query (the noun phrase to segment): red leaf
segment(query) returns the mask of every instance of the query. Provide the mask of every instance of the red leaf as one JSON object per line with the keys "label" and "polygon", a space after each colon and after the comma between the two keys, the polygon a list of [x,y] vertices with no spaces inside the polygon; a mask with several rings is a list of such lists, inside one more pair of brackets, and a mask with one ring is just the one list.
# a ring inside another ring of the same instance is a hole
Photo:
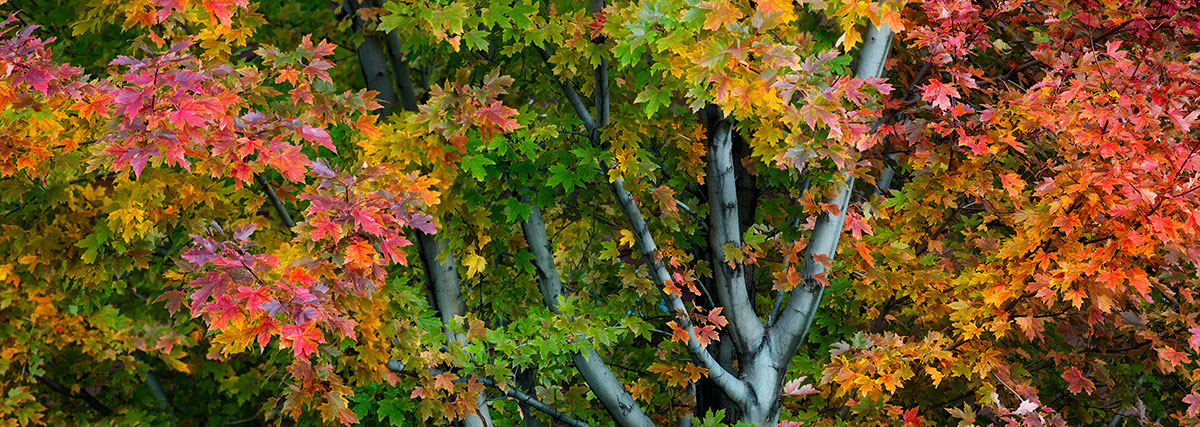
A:
{"label": "red leaf", "polygon": [[208,110],[203,102],[189,99],[181,102],[177,110],[169,114],[170,120],[177,126],[185,124],[199,127],[204,126],[207,121],[203,116]]}
{"label": "red leaf", "polygon": [[1183,403],[1187,403],[1189,405],[1187,409],[1187,416],[1192,417],[1196,416],[1200,411],[1200,394],[1193,392],[1182,399]]}
{"label": "red leaf", "polygon": [[707,320],[714,325],[718,327],[722,327],[727,326],[728,322],[725,317],[720,314],[724,307],[718,307],[708,312],[706,316]]}
{"label": "red leaf", "polygon": [[790,396],[803,396],[819,393],[812,384],[807,384],[801,385],[807,378],[807,376],[802,376],[786,383],[783,388],[784,394]]}
{"label": "red leaf", "polygon": [[512,117],[517,114],[517,110],[503,105],[501,101],[494,101],[486,107],[475,110],[475,116],[484,120],[482,124],[486,124],[498,127],[504,131],[511,131],[521,127],[519,123]]}
{"label": "red leaf", "polygon": [[309,224],[313,226],[313,229],[310,233],[312,241],[317,241],[328,236],[330,240],[336,241],[340,239],[341,235],[341,225],[330,220],[325,216],[318,216],[309,220]]}
{"label": "red leaf", "polygon": [[327,148],[336,153],[337,151],[328,132],[324,129],[306,125],[302,125],[299,130],[300,135],[306,140]]}
{"label": "red leaf", "polygon": [[678,342],[687,343],[689,340],[689,336],[685,329],[679,327],[675,321],[669,321],[665,324],[671,328],[672,332],[672,342]]}
{"label": "red leaf", "polygon": [[255,326],[251,331],[256,337],[257,342],[260,344],[260,351],[264,349],[266,345],[271,339],[273,334],[279,334],[281,330],[279,321],[265,314],[264,314],[255,321]]}
{"label": "red leaf", "polygon": [[360,239],[359,241],[347,247],[345,258],[348,266],[355,268],[365,269],[370,267],[374,263],[374,259],[376,252],[372,245]]}
{"label": "red leaf", "polygon": [[923,87],[923,92],[922,99],[931,103],[935,106],[944,110],[949,110],[951,106],[950,98],[960,98],[960,96],[955,88],[953,83],[942,83],[932,78],[927,85]]}
{"label": "red leaf", "polygon": [[306,358],[311,354],[316,352],[316,344],[325,342],[323,335],[316,327],[314,321],[310,321],[303,324],[297,325],[286,325],[282,327],[282,339],[288,342],[293,349],[294,356],[298,358]]}
{"label": "red leaf", "polygon": [[1084,377],[1078,368],[1072,367],[1062,374],[1062,378],[1068,382],[1068,390],[1072,393],[1078,394],[1082,391],[1091,394],[1095,387],[1092,381]]}
{"label": "red leaf", "polygon": [[849,228],[854,239],[861,239],[863,234],[872,235],[874,234],[873,230],[869,224],[865,221],[862,218],[857,212],[852,211],[846,216],[845,223],[848,228]]}
{"label": "red leaf", "polygon": [[701,327],[695,328],[695,332],[697,339],[703,347],[707,347],[711,341],[719,340],[719,336],[715,329],[715,327],[711,325],[707,325]]}

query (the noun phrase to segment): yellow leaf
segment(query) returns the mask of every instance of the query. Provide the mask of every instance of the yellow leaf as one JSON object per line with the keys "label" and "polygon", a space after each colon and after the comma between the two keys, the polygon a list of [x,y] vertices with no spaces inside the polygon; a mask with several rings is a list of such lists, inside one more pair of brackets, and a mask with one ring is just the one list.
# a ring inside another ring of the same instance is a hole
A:
{"label": "yellow leaf", "polygon": [[621,236],[619,243],[623,246],[633,247],[636,241],[632,232],[626,229],[622,229],[620,232]]}
{"label": "yellow leaf", "polygon": [[861,35],[857,29],[853,28],[849,28],[837,42],[843,47],[843,51],[848,52],[852,48],[862,41]]}
{"label": "yellow leaf", "polygon": [[487,264],[486,260],[482,257],[472,252],[466,255],[463,260],[463,264],[467,269],[466,278],[471,278],[480,272],[484,270]]}

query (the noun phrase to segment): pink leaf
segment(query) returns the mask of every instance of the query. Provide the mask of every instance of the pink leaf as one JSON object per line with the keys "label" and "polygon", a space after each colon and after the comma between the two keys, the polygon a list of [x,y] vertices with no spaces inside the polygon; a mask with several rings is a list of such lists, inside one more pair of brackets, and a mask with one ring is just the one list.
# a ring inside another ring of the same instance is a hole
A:
{"label": "pink leaf", "polygon": [[327,148],[336,153],[337,151],[333,144],[330,136],[325,129],[307,125],[303,125],[299,130],[299,132],[304,139],[311,142]]}
{"label": "pink leaf", "polygon": [[949,110],[951,106],[950,98],[960,98],[960,96],[952,83],[947,84],[931,79],[927,85],[923,87],[923,92],[922,99],[931,103],[935,106],[944,110]]}
{"label": "pink leaf", "polygon": [[807,384],[801,385],[807,378],[807,376],[802,376],[786,383],[783,388],[784,394],[790,396],[804,396],[819,393],[812,384]]}

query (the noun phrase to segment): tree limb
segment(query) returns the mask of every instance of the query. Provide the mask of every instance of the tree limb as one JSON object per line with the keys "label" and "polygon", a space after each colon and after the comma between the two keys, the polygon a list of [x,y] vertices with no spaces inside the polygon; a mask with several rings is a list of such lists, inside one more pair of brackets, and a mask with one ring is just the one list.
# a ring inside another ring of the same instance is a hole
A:
{"label": "tree limb", "polygon": [[[708,372],[709,378],[723,390],[729,397],[740,405],[745,406],[750,402],[749,388],[736,377],[720,365],[698,340],[682,299],[677,295],[667,293],[666,298],[670,309],[674,312],[681,326],[688,334],[687,348],[692,355]],[[633,230],[635,241],[640,252],[646,260],[650,270],[650,274],[657,287],[672,279],[663,262],[655,256],[657,248],[638,206],[630,193],[623,188],[624,179],[618,176],[610,185],[617,202]],[[607,165],[603,166],[607,170]]]}
{"label": "tree limb", "polygon": [[[382,44],[377,35],[364,34],[363,42],[356,49],[357,57],[367,89],[378,92],[377,98],[382,106],[374,113],[379,114],[396,103],[397,99],[387,67],[387,61]],[[357,13],[359,6],[358,0],[343,0],[343,10],[348,14],[355,32],[364,30],[364,24]]]}
{"label": "tree limb", "polygon": [[[827,271],[826,266],[816,260],[820,258],[833,259],[843,227],[846,213],[855,180],[848,172],[843,185],[828,203],[838,207],[837,216],[826,212],[821,215],[811,235],[805,252],[804,267],[801,273],[805,280],[804,284],[795,288],[775,324],[771,325],[772,329],[780,332],[780,339],[771,341],[775,346],[773,353],[777,360],[782,362],[790,359],[807,334],[819,305],[824,288],[812,278]],[[862,79],[881,76],[891,43],[892,30],[885,24],[880,27],[871,27],[860,49],[855,77]]]}
{"label": "tree limb", "polygon": [[[582,374],[590,389],[594,392],[617,423],[623,426],[654,426],[654,424],[603,361],[598,353],[592,348],[585,351],[572,353],[572,358],[578,370]],[[528,217],[522,224],[523,232],[533,255],[543,302],[551,312],[558,313],[558,299],[561,295],[563,286],[555,265],[540,208],[523,193],[519,198],[521,202],[529,206],[531,211]]]}
{"label": "tree limb", "polygon": [[295,227],[295,223],[283,202],[278,197],[270,185],[261,175],[256,173],[254,176],[256,183],[258,183],[264,193],[273,206],[280,218],[280,220],[287,228],[290,232]]}
{"label": "tree limb", "polygon": [[[590,427],[590,425],[553,408],[539,401],[525,393],[510,387],[501,389],[499,385],[492,379],[487,377],[476,377],[482,384],[499,389],[509,396],[531,407],[549,415],[562,422],[574,427]],[[394,360],[390,360],[386,365],[388,369],[395,373],[411,376],[416,376],[414,372],[405,370],[403,364]]]}
{"label": "tree limb", "polygon": [[35,377],[40,382],[55,392],[72,399],[76,399],[84,401],[87,405],[104,416],[108,416],[112,414],[111,409],[87,392],[77,393],[72,393],[69,389],[50,377],[45,375],[40,375]]}
{"label": "tree limb", "polygon": [[712,267],[716,293],[730,322],[732,334],[740,352],[753,354],[764,339],[764,328],[755,311],[747,290],[745,266],[740,262],[734,262],[732,268],[725,258],[724,247],[729,246],[738,250],[742,247],[739,216],[739,210],[732,153],[732,122],[722,119],[717,121],[707,144],[707,171],[709,215],[709,243],[713,260]]}

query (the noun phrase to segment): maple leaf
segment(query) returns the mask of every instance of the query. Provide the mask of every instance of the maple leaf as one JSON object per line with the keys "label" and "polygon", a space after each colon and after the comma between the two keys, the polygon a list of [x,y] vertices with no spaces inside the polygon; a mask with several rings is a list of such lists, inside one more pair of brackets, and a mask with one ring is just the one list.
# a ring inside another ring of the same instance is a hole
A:
{"label": "maple leaf", "polygon": [[1033,401],[1027,400],[1022,400],[1020,404],[1017,409],[1013,411],[1013,414],[1018,415],[1024,415],[1032,413],[1038,409],[1039,405]]}
{"label": "maple leaf", "polygon": [[924,419],[918,414],[918,408],[911,408],[904,411],[903,414],[903,426],[922,427],[925,425]]}
{"label": "maple leaf", "polygon": [[502,131],[510,131],[515,130],[521,127],[514,117],[517,113],[517,110],[503,105],[502,101],[493,101],[485,107],[479,108],[475,110],[475,117],[482,119],[480,123],[482,125],[499,127]]}
{"label": "maple leaf", "polygon": [[317,329],[314,321],[309,321],[302,324],[293,324],[281,326],[281,339],[288,342],[293,350],[294,357],[299,358],[306,358],[316,351],[316,345],[325,342],[323,334]]}
{"label": "maple leaf", "polygon": [[447,391],[453,391],[454,387],[454,381],[460,378],[458,375],[452,372],[444,372],[435,376],[433,384],[434,387]]}
{"label": "maple leaf", "polygon": [[376,218],[379,212],[378,208],[372,206],[356,207],[351,211],[351,215],[360,229],[368,233],[378,236],[382,236],[383,231],[379,223]]}
{"label": "maple leaf", "polygon": [[715,327],[711,325],[706,325],[694,329],[697,340],[700,342],[701,346],[707,347],[711,341],[719,340],[719,336],[715,329]]}
{"label": "maple leaf", "polygon": [[332,139],[326,130],[308,125],[303,125],[297,130],[303,139],[329,149],[335,153],[337,153],[336,147],[332,143]]}
{"label": "maple leaf", "polygon": [[951,98],[959,99],[960,95],[954,87],[954,83],[942,83],[935,79],[930,79],[928,84],[922,87],[923,91],[922,95],[922,99],[943,110],[950,110],[951,106]]}
{"label": "maple leaf", "polygon": [[807,376],[802,376],[785,383],[783,389],[784,395],[791,396],[804,396],[819,393],[812,384],[805,384],[801,385],[807,378]]}
{"label": "maple leaf", "polygon": [[350,425],[357,424],[359,420],[354,411],[348,408],[348,400],[346,396],[354,396],[353,392],[347,388],[344,390],[337,390],[326,393],[326,404],[324,408],[322,417],[327,421],[331,422],[335,420],[345,425]]}
{"label": "maple leaf", "polygon": [[1200,414],[1200,393],[1193,392],[1185,396],[1182,400],[1182,402],[1188,404],[1186,411],[1188,417],[1193,417]]}
{"label": "maple leaf", "polygon": [[169,114],[169,118],[177,125],[185,124],[198,127],[203,126],[208,122],[204,117],[209,109],[208,103],[192,99],[188,99],[180,103],[177,109]]}
{"label": "maple leaf", "polygon": [[155,17],[159,23],[163,21],[174,11],[178,11],[182,12],[187,6],[187,0],[154,0],[154,4],[160,8],[155,14]]}
{"label": "maple leaf", "polygon": [[349,267],[361,269],[368,269],[374,262],[376,252],[373,246],[365,240],[359,240],[346,247],[345,258]]}
{"label": "maple leaf", "polygon": [[234,10],[238,7],[244,7],[248,6],[247,0],[202,0],[201,4],[204,10],[210,13],[210,19],[216,19],[221,25],[228,26],[232,24],[231,16]]}
{"label": "maple leaf", "polygon": [[871,235],[875,234],[872,228],[866,221],[865,222],[859,213],[855,211],[850,211],[845,218],[845,225],[849,228],[854,239],[861,239],[863,234]]}
{"label": "maple leaf", "polygon": [[678,212],[678,207],[674,197],[675,191],[669,187],[663,186],[659,186],[651,191],[651,194],[656,201],[663,212],[674,214]]}
{"label": "maple leaf", "polygon": [[678,324],[674,321],[669,321],[665,324],[671,328],[672,334],[671,341],[676,342],[687,343],[689,340],[689,335],[686,330],[678,326]]}
{"label": "maple leaf", "polygon": [[312,162],[301,152],[300,147],[284,143],[272,144],[272,149],[278,152],[276,155],[268,156],[268,163],[279,171],[284,178],[291,182],[300,182],[304,180],[304,176],[307,171],[306,166]]}
{"label": "maple leaf", "polygon": [[1187,353],[1178,351],[1173,348],[1164,346],[1156,347],[1158,357],[1158,364],[1160,369],[1165,372],[1175,372],[1181,365],[1191,363]]}
{"label": "maple leaf", "polygon": [[466,255],[463,259],[463,264],[467,269],[467,278],[471,278],[483,271],[486,267],[487,263],[486,259],[473,252]]}
{"label": "maple leaf", "polygon": [[724,307],[716,307],[708,312],[706,316],[708,322],[718,327],[722,327],[727,326],[728,322],[725,317],[720,314]]}
{"label": "maple leaf", "polygon": [[1072,367],[1062,373],[1061,377],[1068,382],[1068,391],[1075,394],[1082,392],[1086,392],[1087,394],[1091,394],[1095,387],[1092,381],[1084,377],[1078,368]]}
{"label": "maple leaf", "polygon": [[259,317],[252,323],[254,326],[251,331],[255,336],[257,342],[260,346],[260,351],[265,350],[265,346],[269,343],[273,335],[278,334],[282,331],[279,321],[265,314]]}
{"label": "maple leaf", "polygon": [[206,305],[204,312],[211,314],[210,321],[211,328],[220,329],[224,329],[230,321],[240,318],[240,311],[238,306],[234,304],[229,295],[222,295],[214,301]]}
{"label": "maple leaf", "polygon": [[308,222],[314,228],[310,233],[311,240],[315,242],[327,237],[331,240],[336,241],[341,238],[341,225],[330,220],[327,216],[322,215],[311,218]]}
{"label": "maple leaf", "polygon": [[742,18],[742,13],[735,3],[726,1],[705,1],[697,4],[696,7],[700,9],[708,10],[705,22],[703,28],[709,30],[718,30],[728,25],[735,24]]}
{"label": "maple leaf", "polygon": [[255,288],[244,286],[237,287],[238,294],[234,297],[240,301],[245,301],[245,306],[251,308],[258,308],[264,303],[272,299],[270,289],[265,285]]}

